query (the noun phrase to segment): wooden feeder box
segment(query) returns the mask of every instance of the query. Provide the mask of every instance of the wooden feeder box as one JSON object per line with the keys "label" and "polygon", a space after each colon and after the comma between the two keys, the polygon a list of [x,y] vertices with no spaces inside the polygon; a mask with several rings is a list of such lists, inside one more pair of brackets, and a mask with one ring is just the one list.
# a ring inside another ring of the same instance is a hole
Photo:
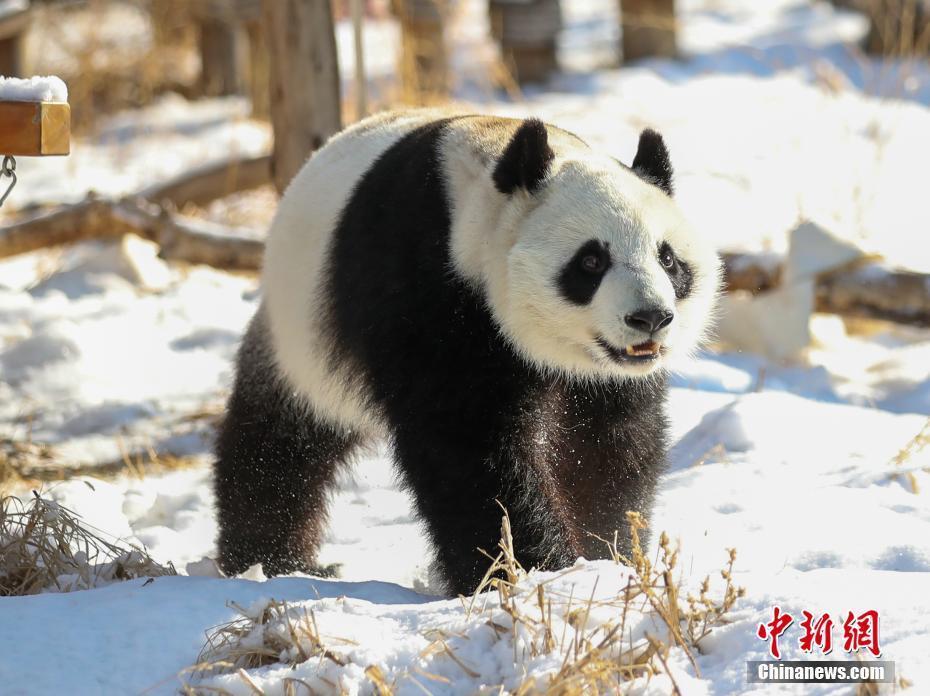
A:
{"label": "wooden feeder box", "polygon": [[25,156],[39,156],[68,155],[70,151],[70,107],[68,103],[56,102],[12,101],[0,101],[0,155]]}

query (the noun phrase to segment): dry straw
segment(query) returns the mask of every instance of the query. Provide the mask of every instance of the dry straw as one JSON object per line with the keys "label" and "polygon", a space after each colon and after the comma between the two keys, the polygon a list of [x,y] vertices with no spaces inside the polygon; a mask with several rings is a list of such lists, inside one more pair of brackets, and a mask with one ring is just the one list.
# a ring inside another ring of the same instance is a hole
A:
{"label": "dry straw", "polygon": [[[419,655],[419,666],[391,670],[382,665],[353,665],[351,652],[356,643],[322,635],[313,611],[305,604],[296,606],[272,600],[250,611],[231,604],[241,617],[211,630],[197,664],[181,673],[182,689],[187,694],[228,693],[209,677],[219,674],[233,675],[256,694],[264,693],[245,670],[275,664],[292,666],[313,663],[312,683],[288,676],[280,686],[286,694],[340,692],[340,684],[332,678],[343,670],[363,668],[372,692],[382,696],[394,693],[405,680],[427,695],[444,689],[450,679],[427,670],[432,660],[450,660],[465,678],[477,679],[481,675],[455,652],[454,644],[478,618],[494,631],[496,640],[510,642],[517,674],[540,656],[558,656],[560,667],[542,675],[528,675],[514,688],[495,687],[487,693],[574,695],[600,693],[624,693],[634,680],[666,675],[672,693],[681,693],[668,663],[672,648],[681,648],[699,674],[694,657],[713,628],[728,622],[728,613],[744,590],[733,585],[732,571],[737,552],[728,549],[728,561],[721,573],[725,586],[719,599],[710,594],[710,577],[704,580],[697,595],[682,595],[680,578],[676,580],[678,552],[662,533],[655,562],[648,557],[641,544],[640,533],[646,526],[639,514],[628,513],[632,536],[631,559],[618,553],[616,539],[608,545],[614,560],[630,569],[628,581],[618,594],[605,598],[597,596],[597,582],[585,597],[557,589],[554,584],[577,567],[538,583],[519,563],[514,547],[509,518],[505,512],[502,522],[501,538],[488,570],[473,597],[463,599],[464,620],[461,634],[448,627],[428,631],[424,636],[430,643]],[[650,618],[657,632],[634,635],[633,616]],[[606,608],[614,620],[593,622],[592,615],[604,616]]]}
{"label": "dry straw", "polygon": [[[930,419],[928,419],[919,433],[912,438],[892,459],[890,464],[896,469],[889,474],[890,480],[896,480],[900,478],[906,481],[912,493],[916,494],[920,492],[918,481],[913,470],[908,470],[904,468],[911,459],[930,444]],[[924,471],[930,472],[930,467],[923,467]]]}
{"label": "dry straw", "polygon": [[90,588],[120,580],[177,574],[173,566],[163,566],[152,559],[143,549],[119,540],[109,540],[84,522],[76,513],[57,503],[43,498],[33,490],[33,498],[27,501],[11,496],[0,498],[0,596],[19,596],[51,591],[65,592]]}

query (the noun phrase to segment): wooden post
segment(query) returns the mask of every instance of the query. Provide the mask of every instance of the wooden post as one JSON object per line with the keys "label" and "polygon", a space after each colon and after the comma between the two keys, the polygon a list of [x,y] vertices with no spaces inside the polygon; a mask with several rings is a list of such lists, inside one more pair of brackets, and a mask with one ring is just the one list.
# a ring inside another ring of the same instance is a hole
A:
{"label": "wooden post", "polygon": [[265,119],[269,112],[268,79],[269,72],[266,39],[263,25],[262,0],[157,0],[161,3],[181,2],[186,3],[173,14],[192,16],[198,27],[201,64],[200,93],[211,96],[249,93],[252,103],[252,116]]}
{"label": "wooden post", "polygon": [[329,0],[264,0],[263,9],[269,49],[271,114],[274,133],[273,174],[276,187],[282,193],[310,154],[341,128],[341,94],[332,11]]}
{"label": "wooden post", "polygon": [[251,101],[253,118],[267,119],[270,114],[269,76],[270,72],[267,41],[264,25],[260,18],[245,21],[245,27],[249,44],[249,90]]}
{"label": "wooden post", "polygon": [[561,16],[559,0],[535,0],[531,2],[508,0],[489,0],[491,34],[500,44],[503,61],[520,84],[545,81],[557,68],[556,38],[561,26]]}
{"label": "wooden post", "polygon": [[677,51],[674,0],[620,0],[620,17],[622,32],[622,41],[623,61],[627,62],[648,57],[676,57]]}
{"label": "wooden post", "polygon": [[199,28],[200,32],[199,41],[201,56],[201,92],[207,96],[226,96],[240,93],[243,87],[239,69],[240,61],[239,32],[236,24],[224,18],[209,16],[200,19]]}
{"label": "wooden post", "polygon": [[0,75],[7,76],[24,77],[22,65],[22,54],[21,41],[19,36],[11,36],[13,37],[0,38]]}
{"label": "wooden post", "polygon": [[0,2],[0,75],[8,77],[25,77],[22,62],[22,41],[30,22],[30,10],[28,4],[12,3],[10,7],[5,7]]}
{"label": "wooden post", "polygon": [[364,65],[363,30],[363,13],[362,0],[350,0],[353,29],[355,64],[354,68],[356,107],[356,120],[362,120],[367,115],[367,83]]}

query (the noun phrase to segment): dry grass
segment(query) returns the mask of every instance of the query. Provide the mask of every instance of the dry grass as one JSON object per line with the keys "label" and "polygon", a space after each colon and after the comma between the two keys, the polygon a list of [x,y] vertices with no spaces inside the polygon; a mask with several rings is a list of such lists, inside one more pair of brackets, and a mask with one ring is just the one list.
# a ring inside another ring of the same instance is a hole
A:
{"label": "dry grass", "polygon": [[159,26],[152,27],[148,4],[139,0],[88,0],[87,2],[42,5],[36,8],[30,39],[31,70],[40,74],[56,74],[66,81],[72,106],[72,127],[77,134],[92,131],[101,115],[149,104],[161,93],[174,91],[193,97],[198,64],[193,26],[189,23],[172,33],[172,41],[163,43],[156,40]]}
{"label": "dry grass", "polygon": [[447,0],[394,0],[392,6],[402,28],[399,60],[400,98],[403,103],[414,105],[435,105],[447,101],[450,88],[449,59],[446,32],[450,17],[450,6]]}
{"label": "dry grass", "polygon": [[[245,670],[278,663],[294,666],[312,660],[322,661],[327,660],[341,667],[347,663],[325,644],[317,626],[313,611],[305,608],[295,609],[286,603],[272,600],[256,612],[251,612],[233,603],[229,604],[241,615],[238,619],[213,629],[209,634],[196,664],[183,672],[182,677],[190,673],[193,677],[221,673],[235,673],[247,683],[252,684]],[[214,690],[190,684],[182,678],[182,690],[189,694],[206,693]],[[332,638],[333,643],[347,643]]]}
{"label": "dry grass", "polygon": [[177,456],[166,453],[158,453],[150,443],[131,452],[122,438],[118,436],[117,441],[121,457],[117,462],[112,462],[107,465],[93,464],[76,469],[76,473],[69,476],[87,473],[96,476],[110,476],[126,474],[139,480],[144,479],[147,475],[185,469],[201,464],[203,460],[196,456]]}
{"label": "dry grass", "polygon": [[[120,433],[112,438],[120,456],[112,460],[84,461],[67,459],[53,445],[35,440],[32,429],[34,414],[30,413],[16,420],[17,427],[5,433],[0,432],[0,496],[38,486],[48,482],[63,480],[85,475],[103,479],[110,479],[124,475],[140,479],[151,474],[188,468],[203,463],[203,458],[196,455],[175,455],[169,452],[158,452],[152,442],[146,438],[134,437],[130,444]],[[203,424],[202,429],[213,429],[222,414],[221,402],[205,405],[201,410],[183,414],[177,421],[179,425]]]}
{"label": "dry grass", "polygon": [[55,454],[54,449],[50,445],[36,441],[33,437],[33,416],[29,414],[22,418],[20,424],[25,426],[25,432],[20,436],[0,434],[0,497],[14,488],[25,488],[36,484],[37,480],[27,473],[31,466],[44,466],[49,464],[54,460]]}
{"label": "dry grass", "polygon": [[49,462],[52,458],[52,449],[46,445],[33,442],[30,437],[26,440],[18,440],[0,435],[0,494],[14,487],[21,487],[27,484],[29,478],[23,475],[24,463],[29,462]]}
{"label": "dry grass", "polygon": [[[683,601],[681,594],[681,581],[674,578],[679,553],[664,532],[659,537],[659,558],[654,562],[644,553],[639,534],[646,526],[639,513],[627,512],[632,538],[632,555],[628,560],[618,553],[616,539],[608,545],[615,562],[632,567],[634,573],[623,593],[600,605],[615,607],[619,618],[616,622],[603,624],[587,632],[585,628],[593,603],[582,604],[576,610],[579,622],[572,646],[558,646],[564,657],[563,668],[542,685],[530,677],[517,693],[541,693],[563,695],[597,693],[621,693],[625,682],[644,676],[667,675],[677,695],[680,691],[668,666],[668,657],[672,648],[682,648],[697,675],[699,670],[694,657],[694,652],[701,652],[701,642],[715,626],[727,623],[727,614],[745,590],[732,584],[732,571],[736,556],[735,549],[728,549],[729,562],[721,572],[725,585],[722,596],[715,600],[710,593],[710,577],[704,578],[698,596],[688,594]],[[654,616],[667,633],[658,637],[647,632],[638,642],[631,640],[626,624],[629,612],[638,606]],[[551,627],[545,619],[552,616],[552,598],[547,601],[540,585],[539,602],[543,620],[534,628],[545,636],[551,634]],[[507,567],[522,572],[512,555],[512,539],[510,549],[498,557]],[[509,522],[505,516],[503,526],[509,540]],[[498,580],[498,592],[504,586]]]}
{"label": "dry grass", "polygon": [[871,30],[867,42],[869,51],[893,58],[913,56],[926,56],[930,51],[930,13],[922,0],[854,0],[851,4],[867,14],[871,22]]}
{"label": "dry grass", "polygon": [[99,532],[84,523],[76,513],[52,501],[44,499],[34,491],[32,500],[26,501],[11,496],[0,498],[0,596],[17,596],[35,594],[45,591],[65,592],[91,588],[114,581],[177,574],[173,566],[161,566],[142,549],[118,540],[108,540]]}
{"label": "dry grass", "polygon": [[90,476],[106,480],[126,475],[138,479],[151,475],[188,468],[202,464],[203,460],[200,456],[176,456],[171,453],[158,453],[151,444],[142,444],[130,450],[122,436],[114,438],[119,452],[119,457],[111,461],[79,462],[64,460],[52,446],[27,440],[19,440],[0,436],[0,495],[50,482],[70,479],[81,476]]}
{"label": "dry grass", "polygon": [[217,199],[205,206],[199,206],[192,203],[186,203],[179,212],[185,216],[207,220],[220,225],[250,229],[262,233],[269,228],[281,197],[273,185],[268,184],[255,189],[240,192]]}
{"label": "dry grass", "polygon": [[[349,654],[356,642],[323,635],[312,609],[272,600],[250,611],[233,604],[241,618],[211,630],[197,663],[179,675],[186,694],[228,693],[209,677],[231,674],[256,694],[264,693],[246,670],[276,664],[294,667],[311,661],[313,685],[296,677],[284,679],[284,693],[316,693],[321,684],[335,692],[341,688],[332,676],[362,667],[375,694],[393,694],[399,683],[409,680],[427,695],[435,683],[449,683],[448,677],[428,671],[432,661],[451,661],[464,678],[478,679],[481,674],[456,652],[456,645],[465,645],[488,627],[494,632],[494,642],[504,641],[513,652],[514,673],[526,673],[534,661],[557,659],[560,666],[543,674],[528,675],[514,688],[495,687],[487,693],[544,694],[563,695],[624,692],[633,680],[667,676],[673,693],[681,693],[668,664],[671,650],[680,648],[698,673],[694,655],[715,626],[727,623],[729,611],[744,591],[731,582],[736,552],[728,551],[728,563],[722,571],[725,586],[719,599],[710,594],[710,578],[705,579],[698,594],[682,597],[681,580],[675,578],[678,553],[664,533],[660,538],[658,557],[651,561],[640,544],[640,531],[646,526],[638,514],[629,513],[632,532],[632,559],[618,554],[616,540],[608,545],[615,561],[632,569],[623,590],[606,598],[597,596],[597,581],[585,596],[575,596],[575,585],[567,595],[557,581],[578,569],[574,567],[538,583],[516,558],[509,520],[505,512],[499,545],[481,584],[472,597],[463,599],[463,619],[455,626],[444,625],[424,632],[428,645],[418,654],[417,666],[390,670],[381,665],[353,665]],[[645,615],[657,629],[654,633],[632,629]],[[604,622],[605,610],[611,618]]]}
{"label": "dry grass", "polygon": [[[916,435],[892,458],[891,465],[900,470],[912,457],[930,445],[930,420],[929,418],[917,435]],[[897,470],[888,475],[891,480],[904,479],[909,487],[912,493],[919,494],[919,487],[917,479],[913,471],[899,471]]]}

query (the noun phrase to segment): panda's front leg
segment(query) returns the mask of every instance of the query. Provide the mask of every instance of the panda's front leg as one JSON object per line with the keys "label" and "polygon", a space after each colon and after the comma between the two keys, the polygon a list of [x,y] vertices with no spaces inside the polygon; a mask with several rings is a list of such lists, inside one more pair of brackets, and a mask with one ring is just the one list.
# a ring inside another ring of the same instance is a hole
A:
{"label": "panda's front leg", "polygon": [[467,595],[475,591],[491,562],[479,549],[495,556],[501,535],[502,506],[508,510],[517,557],[524,568],[556,569],[570,565],[578,557],[578,546],[547,481],[547,472],[540,470],[521,456],[521,448],[506,437],[493,437],[472,426],[451,429],[423,423],[420,427],[394,432],[395,457],[406,487],[413,495],[419,515],[425,524],[434,549],[437,569],[448,593]]}

